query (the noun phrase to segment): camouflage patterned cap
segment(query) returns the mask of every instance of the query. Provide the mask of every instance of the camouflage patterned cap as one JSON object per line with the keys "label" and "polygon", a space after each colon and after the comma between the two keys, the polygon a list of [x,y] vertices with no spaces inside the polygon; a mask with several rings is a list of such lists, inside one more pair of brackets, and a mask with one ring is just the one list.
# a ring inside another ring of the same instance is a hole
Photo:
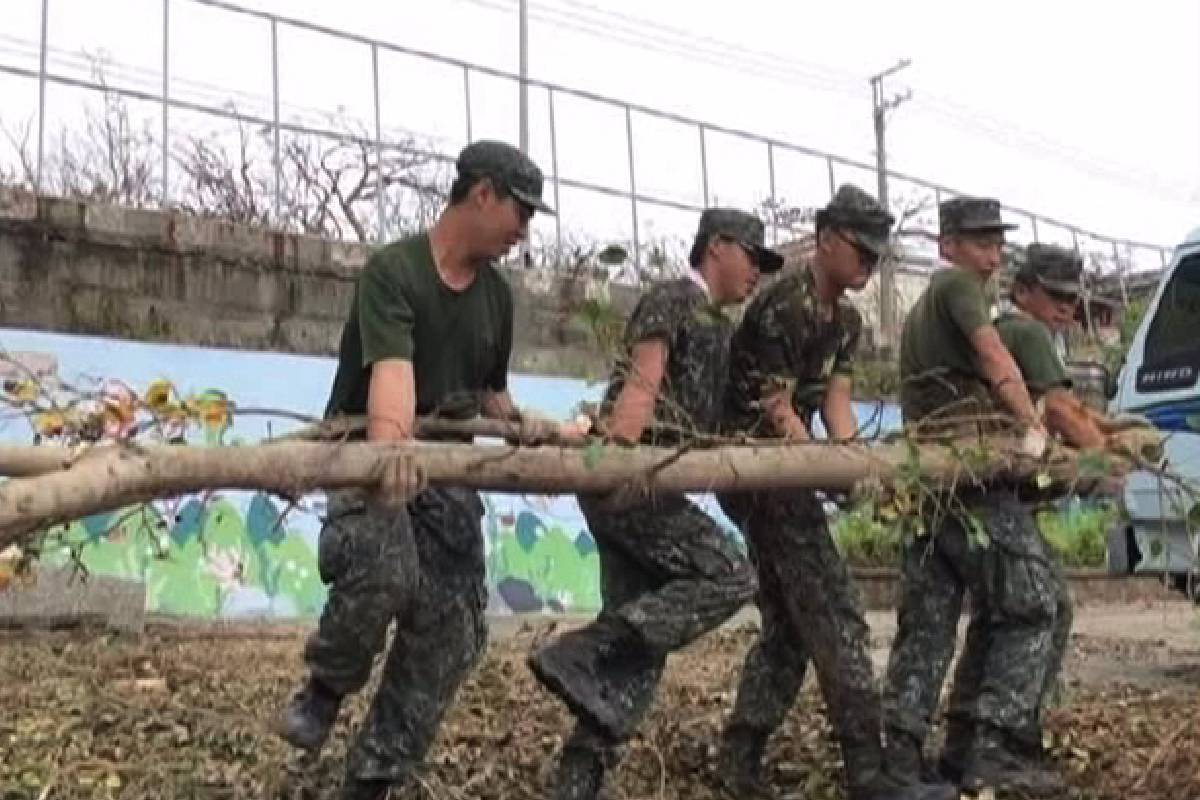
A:
{"label": "camouflage patterned cap", "polygon": [[939,225],[941,234],[997,232],[1015,229],[1016,225],[1004,222],[1001,213],[1001,206],[998,200],[990,198],[958,197],[942,202],[939,207]]}
{"label": "camouflage patterned cap", "polygon": [[877,255],[883,255],[889,248],[890,234],[895,218],[871,196],[858,187],[851,184],[844,184],[837,191],[827,206],[817,212],[816,218],[818,227],[823,228],[829,226],[849,233],[860,246]]}
{"label": "camouflage patterned cap", "polygon": [[1028,246],[1025,251],[1025,260],[1016,273],[1017,279],[1037,283],[1052,291],[1069,294],[1078,294],[1081,290],[1080,280],[1083,269],[1082,257],[1074,250],[1055,245],[1034,243]]}
{"label": "camouflage patterned cap", "polygon": [[480,140],[466,146],[459,154],[456,166],[459,175],[472,175],[491,178],[521,203],[540,212],[553,215],[555,211],[542,200],[543,174],[536,164],[525,154],[507,143],[491,140]]}
{"label": "camouflage patterned cap", "polygon": [[725,208],[711,208],[704,211],[700,218],[697,237],[721,236],[737,241],[752,254],[761,273],[775,272],[783,266],[784,260],[783,256],[765,246],[765,226],[757,216],[737,209]]}

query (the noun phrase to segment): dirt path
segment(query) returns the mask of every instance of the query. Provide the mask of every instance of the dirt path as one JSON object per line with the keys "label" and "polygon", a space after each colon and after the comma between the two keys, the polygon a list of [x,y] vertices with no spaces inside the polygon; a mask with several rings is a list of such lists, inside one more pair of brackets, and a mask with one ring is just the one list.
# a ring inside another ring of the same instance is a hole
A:
{"label": "dirt path", "polygon": [[[344,712],[326,753],[317,761],[300,761],[271,732],[272,719],[300,678],[303,629],[290,628],[259,637],[195,635],[183,630],[161,630],[139,639],[78,634],[0,635],[0,799],[17,800],[64,798],[282,798],[312,800],[335,797],[347,738],[364,711],[365,695],[356,696]],[[1145,605],[1080,609],[1068,664],[1069,685],[1064,707],[1052,714],[1047,726],[1055,759],[1072,786],[1072,797],[1134,800],[1200,798],[1200,636],[1193,607],[1180,601]],[[570,721],[563,708],[536,685],[523,663],[526,652],[559,621],[497,620],[488,656],[462,691],[424,770],[405,798],[522,800],[545,797],[545,783]],[[753,635],[751,614],[671,659],[660,697],[610,784],[611,800],[712,798],[715,747],[721,724],[733,700],[740,664]],[[801,699],[771,743],[770,778],[789,797],[829,800],[841,797],[839,761],[824,716],[811,676]],[[876,660],[882,665],[894,626],[892,614],[870,614]]]}

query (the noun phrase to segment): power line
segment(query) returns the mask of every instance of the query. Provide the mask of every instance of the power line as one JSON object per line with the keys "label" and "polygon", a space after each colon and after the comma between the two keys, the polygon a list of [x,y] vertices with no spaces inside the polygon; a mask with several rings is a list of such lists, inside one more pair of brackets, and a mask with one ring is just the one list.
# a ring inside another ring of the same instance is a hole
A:
{"label": "power line", "polygon": [[[558,4],[576,9],[576,15],[538,3],[531,4],[531,16],[542,22],[669,55],[710,64],[734,71],[786,81],[795,80],[835,93],[858,96],[861,78],[852,72],[826,68],[735,44],[635,16],[603,9],[580,0],[558,0]],[[1068,163],[1076,170],[1087,175],[1133,188],[1190,199],[1191,187],[1154,175],[1148,180],[1145,172],[1132,166],[1125,168],[1114,167],[1110,160],[1083,151],[1076,145],[1065,143],[942,96],[922,91],[918,106],[927,113],[935,114],[960,130],[980,135],[1026,154],[1046,156]],[[502,12],[513,12],[517,0],[462,0]]]}
{"label": "power line", "polygon": [[[606,20],[573,15],[538,3],[530,5],[529,17],[556,27],[566,28],[611,41],[616,41],[639,48],[726,68],[735,63],[739,65],[737,71],[788,82],[798,81],[823,90],[846,95],[861,96],[861,88],[845,79],[820,76],[799,69],[791,68],[771,57],[754,54],[757,58],[748,58],[729,51],[712,49],[689,41],[673,42],[660,36],[648,35],[637,27]],[[515,0],[461,0],[478,6],[506,13],[515,13]]]}

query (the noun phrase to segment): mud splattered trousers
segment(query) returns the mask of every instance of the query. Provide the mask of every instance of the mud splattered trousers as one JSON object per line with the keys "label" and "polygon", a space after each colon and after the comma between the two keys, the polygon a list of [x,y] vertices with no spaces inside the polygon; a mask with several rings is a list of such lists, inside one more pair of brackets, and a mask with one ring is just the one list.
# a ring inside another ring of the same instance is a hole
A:
{"label": "mud splattered trousers", "polygon": [[807,661],[812,658],[831,722],[842,749],[848,784],[852,787],[870,786],[881,773],[880,706],[869,650],[869,633],[858,593],[830,533],[824,510],[812,491],[793,491],[721,495],[721,505],[745,534],[760,585],[758,603],[762,620],[762,632],[745,659],[735,705],[724,735],[748,733],[764,737],[776,730],[792,707],[803,683]]}
{"label": "mud splattered trousers", "polygon": [[365,502],[360,494],[351,492],[330,495],[329,517],[320,534],[318,564],[322,580],[329,584],[329,596],[316,630],[307,643],[304,657],[313,677],[341,696],[357,691],[367,682],[375,656],[383,649],[389,624],[395,619],[396,630],[379,685],[357,737],[349,749],[347,771],[353,778],[401,783],[423,760],[448,706],[486,646],[485,571],[481,522],[483,507],[476,492],[452,488],[433,488],[421,493],[400,510]]}
{"label": "mud splattered trousers", "polygon": [[[1012,493],[999,490],[963,499],[978,524],[973,526],[957,514],[945,514],[938,520],[925,520],[931,535],[918,537],[906,547],[902,568],[902,593],[898,616],[898,630],[890,657],[884,692],[884,718],[888,735],[908,736],[919,745],[925,741],[953,651],[964,594],[971,594],[972,614],[963,653],[957,668],[948,710],[949,724],[967,733],[981,723],[998,729],[1019,745],[1040,746],[1040,710],[1056,681],[1070,633],[1071,604],[1063,573],[1030,512]],[[986,541],[972,541],[971,527],[986,534]]]}
{"label": "mud splattered trousers", "polygon": [[[577,727],[565,745],[564,759],[574,750],[605,750],[605,760],[611,765],[619,756],[619,746],[633,734],[653,700],[668,655],[713,630],[753,599],[757,587],[752,568],[738,545],[710,516],[681,495],[666,495],[617,510],[610,509],[603,498],[580,495],[579,502],[599,552],[603,609],[591,624],[563,636],[548,648],[566,648],[588,669],[571,686],[559,687],[559,694],[579,717]],[[579,709],[600,707],[606,712],[598,718]],[[568,786],[558,790],[569,795]]]}

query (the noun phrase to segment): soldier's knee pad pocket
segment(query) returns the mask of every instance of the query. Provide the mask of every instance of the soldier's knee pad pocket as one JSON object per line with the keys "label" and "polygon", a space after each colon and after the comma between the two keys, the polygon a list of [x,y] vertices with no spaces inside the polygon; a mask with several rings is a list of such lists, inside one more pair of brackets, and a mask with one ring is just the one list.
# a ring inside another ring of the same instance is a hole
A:
{"label": "soldier's knee pad pocket", "polygon": [[1001,572],[1001,584],[998,588],[999,605],[1007,617],[1033,622],[1052,621],[1057,614],[1058,598],[1052,569],[1040,559],[1026,557],[1006,559]]}

